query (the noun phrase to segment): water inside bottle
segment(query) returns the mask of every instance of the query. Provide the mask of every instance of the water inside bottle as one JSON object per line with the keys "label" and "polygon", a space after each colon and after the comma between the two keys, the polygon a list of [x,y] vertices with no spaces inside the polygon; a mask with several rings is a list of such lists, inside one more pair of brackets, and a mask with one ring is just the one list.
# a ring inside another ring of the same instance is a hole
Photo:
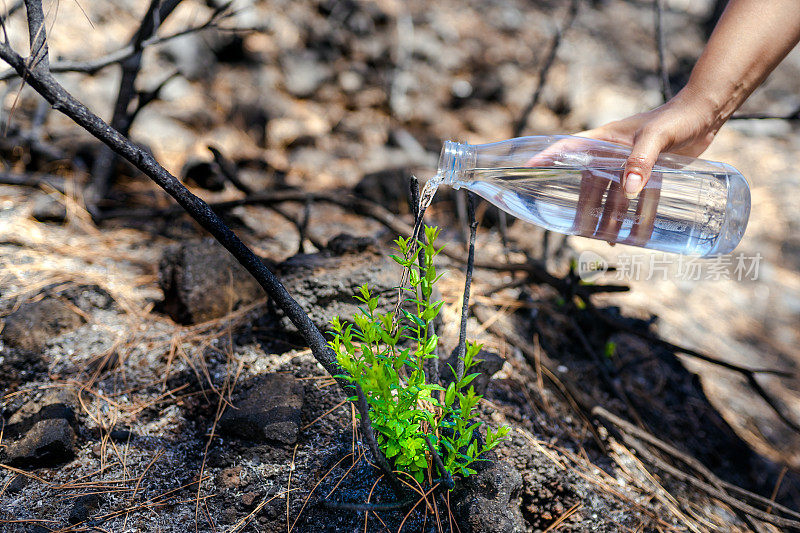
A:
{"label": "water inside bottle", "polygon": [[[727,181],[726,173],[700,172],[694,171],[688,180],[685,172],[678,170],[654,170],[649,182],[638,198],[631,200],[625,198],[619,183],[620,168],[532,167],[512,168],[475,168],[469,179],[452,183],[455,188],[465,187],[517,217],[553,231],[683,254],[705,255],[713,252],[725,220]],[[702,188],[696,185],[698,177],[703,181]]]}

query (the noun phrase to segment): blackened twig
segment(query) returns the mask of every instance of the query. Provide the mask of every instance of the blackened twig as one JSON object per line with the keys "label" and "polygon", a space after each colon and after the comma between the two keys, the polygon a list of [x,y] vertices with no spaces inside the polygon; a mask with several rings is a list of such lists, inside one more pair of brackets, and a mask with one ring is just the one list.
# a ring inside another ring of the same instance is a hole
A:
{"label": "blackened twig", "polygon": [[[73,72],[93,75],[107,67],[122,62],[137,53],[137,48],[131,43],[122,48],[95,59],[80,61],[68,60],[54,61],[50,66],[51,73],[60,73]],[[221,12],[218,8],[206,21],[200,24],[188,27],[162,37],[154,36],[141,42],[141,47],[148,47],[158,45],[184,36],[211,28],[222,30],[241,32],[264,31],[266,28],[222,28],[217,26],[218,22],[229,15],[230,11]],[[0,73],[0,82],[19,76],[13,68]]]}
{"label": "blackened twig", "polygon": [[[310,218],[310,202],[306,200],[303,204],[303,215],[300,221],[276,204],[270,207],[273,211],[291,223],[296,229],[298,233],[298,249],[297,253],[305,253],[305,240],[308,238],[315,247],[320,250],[325,246],[321,243],[311,237],[307,237],[307,233],[308,222]],[[239,170],[236,164],[224,155],[220,150],[210,144],[207,148],[211,152],[218,167],[224,178],[229,181],[232,185],[245,194],[253,194],[253,189],[239,178]]]}
{"label": "blackened twig", "polygon": [[251,187],[241,181],[238,175],[238,169],[235,163],[229,159],[218,149],[214,146],[210,145],[207,148],[212,154],[223,176],[235,187],[239,190],[248,195],[254,192]]}
{"label": "blackened twig", "polygon": [[466,353],[466,341],[467,323],[469,315],[469,303],[472,277],[474,269],[475,257],[475,245],[478,223],[475,216],[475,198],[472,192],[467,192],[467,209],[469,224],[469,241],[464,293],[463,296],[458,348],[456,363],[456,382],[459,382],[464,376],[464,357]]}
{"label": "blackened twig", "polygon": [[[137,95],[135,85],[141,66],[144,47],[143,43],[155,33],[160,25],[174,10],[181,0],[151,0],[148,8],[138,28],[130,40],[135,52],[121,62],[122,74],[111,120],[109,125],[127,138],[135,116],[135,109],[131,109],[131,104]],[[90,212],[96,215],[97,211],[97,205],[105,199],[110,187],[117,158],[116,152],[105,146],[101,146],[93,165],[91,175],[91,182],[85,194],[85,200]]]}
{"label": "blackened twig", "polygon": [[321,501],[322,506],[329,508],[361,512],[359,511],[388,511],[404,509],[418,501],[414,497],[394,502],[382,502],[378,503],[358,502],[343,502],[330,500],[326,498]]}
{"label": "blackened twig", "polygon": [[567,14],[561,27],[557,27],[553,36],[548,53],[539,71],[537,86],[528,103],[523,110],[514,126],[512,137],[519,137],[523,132],[525,128],[530,114],[538,103],[546,83],[549,72],[553,64],[564,35],[573,23],[576,17],[579,3],[578,0],[572,0],[569,7]]}
{"label": "blackened twig", "polygon": [[784,120],[800,120],[800,106],[796,110],[785,115],[774,115],[754,113],[738,113],[730,117],[730,120],[767,120],[771,119]]}
{"label": "blackened twig", "polygon": [[363,437],[370,451],[382,472],[388,479],[392,488],[399,498],[403,493],[402,486],[393,471],[386,457],[379,448],[376,440],[369,416],[369,407],[364,392],[358,383],[353,384],[357,397],[357,407],[361,418],[360,425]]}
{"label": "blackened twig", "polygon": [[451,475],[445,468],[441,457],[436,449],[433,445],[429,435],[425,435],[425,440],[429,449],[442,481],[444,487],[451,490],[455,485]]}
{"label": "blackened twig", "polygon": [[661,87],[662,98],[665,103],[672,98],[672,92],[665,57],[665,41],[662,18],[663,14],[663,0],[654,0],[654,10],[655,40],[658,62],[658,70]]}
{"label": "blackened twig", "polygon": [[130,122],[133,123],[139,114],[145,107],[159,98],[164,87],[173,79],[179,75],[179,71],[175,70],[166,77],[151,90],[138,92],[136,98],[136,105],[130,116]]}

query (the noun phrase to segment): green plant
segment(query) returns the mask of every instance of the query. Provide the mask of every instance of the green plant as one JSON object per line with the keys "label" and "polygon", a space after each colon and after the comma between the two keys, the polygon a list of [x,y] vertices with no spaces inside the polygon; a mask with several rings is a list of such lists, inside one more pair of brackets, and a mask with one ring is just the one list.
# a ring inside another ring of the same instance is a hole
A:
{"label": "green plant", "polygon": [[337,355],[338,362],[349,375],[342,376],[361,385],[369,406],[370,419],[376,432],[379,447],[398,469],[423,482],[427,472],[431,481],[435,472],[425,438],[429,438],[441,456],[445,469],[452,475],[468,476],[476,472],[471,466],[485,452],[495,447],[509,431],[505,426],[495,431],[487,429],[485,443],[481,446],[472,434],[482,423],[475,419],[475,410],[482,397],[476,394],[471,383],[480,373],[468,373],[480,361],[475,358],[482,346],[468,342],[463,356],[465,375],[445,388],[429,381],[425,371],[425,361],[435,357],[438,340],[432,325],[444,302],[432,300],[433,288],[441,276],[437,274],[433,259],[442,251],[434,246],[439,229],[425,226],[426,242],[419,241],[412,247],[410,239],[400,238],[396,240],[400,254],[391,257],[409,272],[409,286],[400,288],[406,296],[397,317],[392,313],[378,313],[379,298],[371,294],[366,283],[355,296],[363,305],[346,326],[337,316],[332,322],[333,339],[329,343]]}

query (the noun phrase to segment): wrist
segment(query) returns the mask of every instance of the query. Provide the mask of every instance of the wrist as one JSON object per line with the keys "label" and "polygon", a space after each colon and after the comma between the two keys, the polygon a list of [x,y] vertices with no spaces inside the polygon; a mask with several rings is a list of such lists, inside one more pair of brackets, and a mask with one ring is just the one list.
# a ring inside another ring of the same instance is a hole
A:
{"label": "wrist", "polygon": [[715,132],[725,123],[738,106],[734,103],[730,97],[719,94],[705,87],[700,88],[690,82],[670,100],[669,105],[680,106],[683,113],[690,113],[697,118],[699,123],[704,125],[709,130]]}

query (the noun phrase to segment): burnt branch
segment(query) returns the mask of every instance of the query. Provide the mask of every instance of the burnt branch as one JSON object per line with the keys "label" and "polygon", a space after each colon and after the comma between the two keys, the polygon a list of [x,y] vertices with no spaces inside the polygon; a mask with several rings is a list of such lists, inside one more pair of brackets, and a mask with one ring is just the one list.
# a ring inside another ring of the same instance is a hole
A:
{"label": "burnt branch", "polygon": [[533,110],[539,101],[544,88],[546,84],[549,72],[553,64],[564,35],[573,23],[576,17],[579,3],[578,0],[572,0],[565,18],[560,28],[557,27],[551,41],[548,53],[539,71],[537,86],[528,103],[522,111],[517,121],[514,125],[512,137],[518,137],[523,133],[530,115]]}
{"label": "burnt branch", "polygon": [[[130,44],[135,52],[121,62],[122,74],[110,126],[127,137],[137,111],[130,108],[137,95],[135,83],[141,68],[144,41],[154,35],[160,25],[174,10],[181,0],[151,0],[148,8],[139,27],[131,38]],[[90,212],[96,213],[98,203],[105,199],[111,184],[113,176],[113,171],[117,161],[117,155],[110,148],[102,146],[93,164],[91,175],[91,181],[85,196]]]}
{"label": "burnt branch", "polygon": [[451,490],[455,485],[451,475],[445,468],[441,457],[432,443],[429,435],[425,435],[425,441],[441,478],[443,486],[449,490]]}
{"label": "burnt branch", "polygon": [[399,481],[395,475],[386,456],[380,451],[374,433],[369,416],[369,407],[362,388],[356,383],[354,387],[356,391],[357,399],[357,406],[360,416],[360,427],[364,440],[382,472],[386,476],[397,496],[400,497],[403,493],[402,487]]}
{"label": "burnt branch", "polygon": [[467,192],[467,211],[469,223],[469,230],[468,253],[466,268],[465,285],[463,297],[459,336],[459,340],[456,357],[456,366],[455,379],[457,382],[462,379],[465,371],[463,358],[466,352],[466,337],[467,323],[469,315],[469,303],[472,277],[474,269],[475,257],[475,243],[478,224],[475,214],[475,198],[472,192]]}
{"label": "burnt branch", "polygon": [[772,119],[781,120],[800,120],[800,106],[796,110],[785,115],[775,115],[755,113],[738,113],[729,118],[731,120],[768,120]]}
{"label": "burnt branch", "polygon": [[166,85],[166,84],[179,75],[179,71],[174,71],[166,77],[157,85],[153,89],[146,91],[138,91],[136,97],[136,105],[130,115],[130,122],[133,123],[138,115],[146,106],[160,98],[161,92]]}
{"label": "burnt branch", "polygon": [[666,47],[663,26],[663,0],[654,0],[654,14],[655,38],[658,66],[658,70],[661,88],[662,98],[665,103],[672,98],[672,92],[665,57],[665,49]]}
{"label": "burnt branch", "polygon": [[[108,67],[122,62],[139,52],[133,42],[122,48],[95,59],[82,61],[68,60],[54,61],[50,66],[51,73],[58,73],[75,72],[93,75]],[[218,27],[218,23],[230,15],[230,11],[218,7],[206,21],[200,24],[188,27],[164,36],[153,36],[140,42],[140,47],[144,48],[161,44],[186,35],[212,28],[233,31],[260,31],[260,28],[224,28]],[[0,73],[0,81],[8,80],[19,76],[18,72],[13,68]],[[227,9],[228,5],[222,6]]]}

